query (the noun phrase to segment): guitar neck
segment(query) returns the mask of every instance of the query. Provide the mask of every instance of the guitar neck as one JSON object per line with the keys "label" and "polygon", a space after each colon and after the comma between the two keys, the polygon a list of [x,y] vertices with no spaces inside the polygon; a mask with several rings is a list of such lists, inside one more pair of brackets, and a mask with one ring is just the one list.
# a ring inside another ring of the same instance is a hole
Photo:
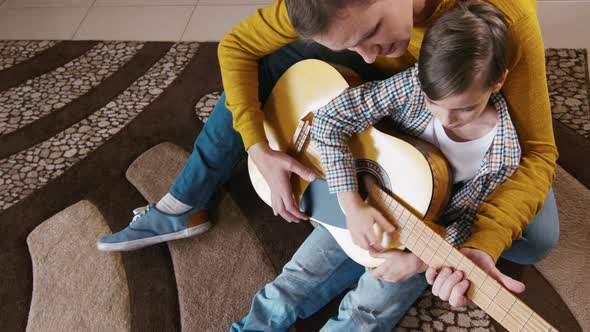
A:
{"label": "guitar neck", "polygon": [[459,251],[441,237],[401,204],[375,185],[370,192],[369,199],[370,203],[395,221],[398,231],[399,241],[421,259],[424,263],[436,269],[446,266],[462,271],[466,279],[470,281],[470,286],[467,292],[466,296],[478,306],[509,331],[558,331],[511,293]]}

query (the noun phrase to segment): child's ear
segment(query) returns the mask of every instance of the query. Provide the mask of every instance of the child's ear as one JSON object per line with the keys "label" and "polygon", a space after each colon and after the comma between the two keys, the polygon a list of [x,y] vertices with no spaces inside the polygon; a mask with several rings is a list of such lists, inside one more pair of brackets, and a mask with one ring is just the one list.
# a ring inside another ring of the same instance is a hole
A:
{"label": "child's ear", "polygon": [[497,83],[493,86],[492,91],[494,93],[499,93],[508,75],[509,71],[507,68],[504,73],[501,77],[498,83]]}

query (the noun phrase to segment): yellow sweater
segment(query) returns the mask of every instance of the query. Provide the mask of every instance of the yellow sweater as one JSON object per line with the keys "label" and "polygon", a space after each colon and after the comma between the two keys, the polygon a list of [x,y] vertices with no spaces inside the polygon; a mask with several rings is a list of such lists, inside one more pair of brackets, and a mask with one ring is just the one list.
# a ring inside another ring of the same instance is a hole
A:
{"label": "yellow sweater", "polygon": [[[480,207],[472,235],[464,246],[483,250],[497,260],[503,251],[511,246],[512,241],[521,237],[522,232],[541,208],[554,178],[555,163],[558,155],[554,141],[545,71],[544,48],[536,14],[536,2],[532,0],[488,0],[505,14],[508,20],[512,39],[509,56],[509,74],[502,91],[509,105],[512,119],[516,127],[522,149],[522,159],[518,170],[505,182],[496,189]],[[258,79],[257,60],[298,38],[288,16],[284,0],[279,0],[267,7],[261,9],[238,25],[222,39],[218,51],[226,98],[226,106],[232,111],[235,129],[242,135],[246,150],[252,145],[266,140],[262,123],[263,115],[258,98]],[[426,28],[436,18],[453,6],[455,0],[442,0],[431,18],[414,26],[408,51],[400,58],[379,57],[374,64],[387,73],[393,74],[408,68],[416,62]]]}

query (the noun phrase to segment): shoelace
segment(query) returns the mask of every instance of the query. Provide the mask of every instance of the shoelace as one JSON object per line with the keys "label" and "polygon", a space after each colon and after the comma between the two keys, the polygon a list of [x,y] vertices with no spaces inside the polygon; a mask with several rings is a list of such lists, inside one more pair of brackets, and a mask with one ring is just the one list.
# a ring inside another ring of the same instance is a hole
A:
{"label": "shoelace", "polygon": [[144,215],[150,210],[150,206],[148,205],[146,206],[137,208],[133,210],[134,217],[133,217],[131,222],[130,224],[134,223],[136,221]]}

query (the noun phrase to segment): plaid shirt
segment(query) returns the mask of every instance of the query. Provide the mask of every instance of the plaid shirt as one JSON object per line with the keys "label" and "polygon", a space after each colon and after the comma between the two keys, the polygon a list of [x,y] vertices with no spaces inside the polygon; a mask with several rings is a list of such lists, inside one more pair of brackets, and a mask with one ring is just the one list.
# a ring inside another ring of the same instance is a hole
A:
{"label": "plaid shirt", "polygon": [[[312,135],[319,150],[331,193],[358,190],[354,159],[347,143],[351,136],[362,131],[387,116],[392,120],[397,129],[413,136],[422,134],[433,117],[426,104],[426,100],[418,79],[418,69],[417,65],[386,80],[369,82],[360,86],[346,90],[328,104],[317,111],[311,130]],[[516,131],[510,119],[506,102],[500,94],[492,94],[491,101],[498,112],[498,122],[497,133],[483,159],[478,172],[472,179],[463,182],[453,193],[448,206],[439,222],[447,228],[446,240],[459,248],[471,234],[471,226],[475,221],[479,207],[493,190],[513,173],[519,165],[521,153]]]}

